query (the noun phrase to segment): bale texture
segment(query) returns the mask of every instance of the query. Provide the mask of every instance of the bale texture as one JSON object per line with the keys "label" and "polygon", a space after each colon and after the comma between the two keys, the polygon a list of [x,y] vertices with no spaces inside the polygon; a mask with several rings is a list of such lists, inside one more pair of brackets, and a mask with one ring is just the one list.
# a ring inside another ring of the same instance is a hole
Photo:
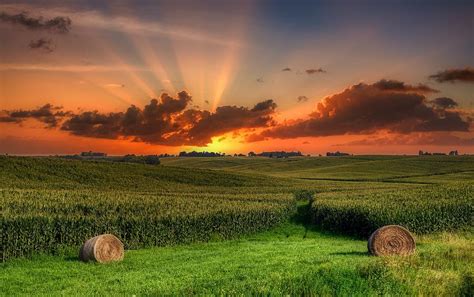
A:
{"label": "bale texture", "polygon": [[91,238],[84,243],[80,250],[79,257],[82,261],[86,262],[91,261],[96,261],[100,263],[105,263],[113,261],[119,261],[123,260],[124,254],[124,247],[122,242],[118,238],[111,234],[104,234]]}
{"label": "bale texture", "polygon": [[368,241],[368,247],[370,254],[377,256],[396,255],[409,255],[414,253],[416,244],[414,238],[410,232],[406,229],[400,226],[396,225],[388,225],[380,228],[373,232]]}

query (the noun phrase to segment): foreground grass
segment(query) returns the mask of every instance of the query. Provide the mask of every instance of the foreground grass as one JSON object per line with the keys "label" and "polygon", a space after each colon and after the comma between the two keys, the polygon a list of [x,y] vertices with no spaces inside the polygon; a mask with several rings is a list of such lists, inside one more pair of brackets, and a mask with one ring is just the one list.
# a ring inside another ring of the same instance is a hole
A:
{"label": "foreground grass", "polygon": [[22,295],[124,295],[129,296],[158,295],[229,294],[248,295],[263,294],[280,295],[291,294],[368,296],[367,295],[421,295],[451,296],[472,294],[473,270],[470,266],[474,257],[472,233],[456,234],[443,233],[418,238],[417,254],[411,257],[379,258],[367,256],[366,241],[326,233],[316,230],[309,230],[302,224],[288,223],[270,231],[237,240],[128,251],[123,262],[106,265],[78,262],[76,253],[70,252],[63,256],[37,256],[31,260],[15,259],[1,264],[0,285],[0,294],[5,296]]}

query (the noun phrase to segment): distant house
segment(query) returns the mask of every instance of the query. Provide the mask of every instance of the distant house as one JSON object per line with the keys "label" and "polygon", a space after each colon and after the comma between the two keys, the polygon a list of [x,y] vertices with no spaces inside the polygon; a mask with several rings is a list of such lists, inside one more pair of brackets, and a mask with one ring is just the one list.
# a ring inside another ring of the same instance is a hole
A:
{"label": "distant house", "polygon": [[88,152],[81,152],[80,156],[82,157],[91,158],[102,158],[107,157],[107,155],[106,153],[98,152],[94,152],[90,151]]}
{"label": "distant house", "polygon": [[458,156],[458,151],[456,150],[452,151],[450,151],[449,154],[451,156]]}
{"label": "distant house", "polygon": [[[448,155],[448,154],[440,152],[435,152],[431,153],[426,151],[424,152],[425,151],[420,150],[418,154],[420,156],[428,155],[443,156]],[[456,156],[458,155],[458,151],[456,150],[452,151],[450,151],[449,154],[451,156]]]}
{"label": "distant house", "polygon": [[335,152],[328,152],[327,151],[326,156],[330,157],[328,156],[348,156],[351,154],[337,151]]}

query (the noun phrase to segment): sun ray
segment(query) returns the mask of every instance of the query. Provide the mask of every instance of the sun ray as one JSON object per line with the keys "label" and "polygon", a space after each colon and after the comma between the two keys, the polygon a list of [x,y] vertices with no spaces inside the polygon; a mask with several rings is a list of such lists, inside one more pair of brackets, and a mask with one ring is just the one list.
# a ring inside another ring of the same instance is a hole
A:
{"label": "sun ray", "polygon": [[128,34],[129,39],[136,50],[140,55],[141,59],[150,67],[157,82],[163,86],[165,90],[170,91],[173,93],[177,93],[177,90],[173,83],[169,74],[164,67],[160,62],[160,58],[157,56],[156,51],[150,41],[149,38],[143,35],[136,34],[134,35]]}
{"label": "sun ray", "polygon": [[226,47],[223,62],[217,78],[213,93],[214,95],[212,106],[213,111],[218,107],[221,102],[224,93],[230,86],[237,72],[242,49],[244,46],[246,38],[247,25],[250,23],[249,19],[252,13],[251,2],[245,2],[247,5],[242,9],[246,11],[238,21],[231,26],[231,31],[229,35],[233,37],[231,43]]}
{"label": "sun ray", "polygon": [[137,101],[133,99],[132,95],[124,88],[109,88],[102,84],[93,80],[90,76],[85,73],[78,72],[73,75],[78,83],[91,85],[96,89],[121,102],[123,105],[128,106],[133,105],[131,104],[137,105]]}
{"label": "sun ray", "polygon": [[232,77],[231,77],[235,71],[235,66],[237,62],[237,50],[235,46],[231,46],[231,47],[227,49],[227,53],[222,65],[223,65],[219,74],[215,85],[214,96],[212,106],[212,111],[215,111],[222,99],[222,96]]}
{"label": "sun ray", "polygon": [[[96,42],[101,45],[102,49],[105,51],[107,56],[112,59],[117,68],[126,73],[134,84],[149,98],[157,98],[159,94],[150,87],[137,73],[138,69],[131,66],[121,57],[117,50],[113,50],[112,43],[111,39],[106,42],[104,37],[100,38],[96,38]],[[151,71],[145,67],[139,70],[146,72]]]}

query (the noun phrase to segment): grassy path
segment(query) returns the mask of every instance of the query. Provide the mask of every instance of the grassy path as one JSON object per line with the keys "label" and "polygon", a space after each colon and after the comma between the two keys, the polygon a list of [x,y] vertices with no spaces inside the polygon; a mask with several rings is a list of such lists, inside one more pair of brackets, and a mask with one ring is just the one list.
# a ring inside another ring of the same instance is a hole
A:
{"label": "grassy path", "polygon": [[473,261],[472,235],[441,235],[419,238],[417,255],[406,258],[376,258],[367,255],[366,242],[306,228],[302,224],[289,223],[273,230],[237,240],[128,251],[123,262],[106,265],[79,262],[74,252],[61,256],[38,256],[30,260],[18,259],[1,264],[0,285],[0,294],[6,296],[25,295],[83,295],[119,295],[123,296],[213,294],[267,294],[276,295],[310,293],[319,295],[362,296],[383,294],[396,296],[412,294],[458,295],[472,288],[472,269],[468,264]]}

